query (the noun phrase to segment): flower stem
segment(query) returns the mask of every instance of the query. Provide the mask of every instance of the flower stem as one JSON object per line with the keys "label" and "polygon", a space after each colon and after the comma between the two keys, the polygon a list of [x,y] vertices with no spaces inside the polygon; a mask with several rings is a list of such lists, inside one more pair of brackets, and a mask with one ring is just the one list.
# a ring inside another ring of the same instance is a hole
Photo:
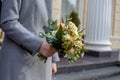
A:
{"label": "flower stem", "polygon": [[47,57],[44,56],[40,53],[36,56],[38,56],[40,60],[44,61],[45,64],[47,60]]}

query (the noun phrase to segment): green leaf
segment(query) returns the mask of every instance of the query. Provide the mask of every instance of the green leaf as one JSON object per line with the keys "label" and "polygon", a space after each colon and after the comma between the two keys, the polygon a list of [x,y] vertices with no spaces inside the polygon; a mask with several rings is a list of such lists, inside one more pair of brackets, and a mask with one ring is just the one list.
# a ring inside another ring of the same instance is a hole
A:
{"label": "green leaf", "polygon": [[44,61],[45,64],[47,60],[47,57],[43,56],[41,53],[38,53],[38,55],[36,56],[38,56],[40,60]]}
{"label": "green leaf", "polygon": [[58,20],[54,21],[53,22],[50,27],[51,27],[52,30],[56,30],[57,29],[56,25],[57,27],[57,21]]}
{"label": "green leaf", "polygon": [[72,60],[72,62],[75,62],[77,59],[78,58],[73,55],[75,54],[70,53],[70,56]]}
{"label": "green leaf", "polygon": [[51,28],[46,25],[44,25],[43,28],[45,32],[45,33],[49,33],[51,30]]}
{"label": "green leaf", "polygon": [[67,15],[65,18],[62,18],[62,22],[65,23],[66,26],[70,20],[71,22],[72,18],[71,18]]}
{"label": "green leaf", "polygon": [[57,29],[56,25],[57,27],[57,20],[54,21],[50,19],[48,21],[48,26],[49,26],[51,30],[56,30]]}
{"label": "green leaf", "polygon": [[78,33],[82,33],[84,30],[85,29],[78,29]]}
{"label": "green leaf", "polygon": [[46,39],[48,43],[52,43],[52,44],[57,41],[56,37],[52,35],[50,35],[46,37]]}
{"label": "green leaf", "polygon": [[87,52],[87,50],[83,45],[81,50],[82,54],[83,52]]}
{"label": "green leaf", "polygon": [[64,35],[68,34],[68,33],[67,29],[65,32],[64,30]]}
{"label": "green leaf", "polygon": [[78,53],[74,55],[77,57],[78,59],[80,56]]}
{"label": "green leaf", "polygon": [[61,24],[56,34],[56,38],[59,40],[63,39],[62,38],[63,33]]}
{"label": "green leaf", "polygon": [[68,46],[66,50],[70,50],[71,49],[73,45],[72,46],[72,41]]}
{"label": "green leaf", "polygon": [[62,21],[61,19],[62,23],[65,23],[65,21],[62,17]]}
{"label": "green leaf", "polygon": [[51,20],[50,18],[48,21],[48,26],[50,26],[53,22],[52,18]]}
{"label": "green leaf", "polygon": [[41,31],[39,34],[39,37],[44,38],[45,36]]}

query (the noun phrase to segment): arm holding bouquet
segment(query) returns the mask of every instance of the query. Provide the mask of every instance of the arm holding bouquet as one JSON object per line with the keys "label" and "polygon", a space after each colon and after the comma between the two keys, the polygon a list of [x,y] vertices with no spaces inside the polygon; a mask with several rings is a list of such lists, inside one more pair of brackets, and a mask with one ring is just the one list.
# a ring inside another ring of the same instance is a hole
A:
{"label": "arm holding bouquet", "polygon": [[[57,49],[57,50],[59,54],[60,55],[66,59],[67,59],[69,63],[76,62],[81,56],[82,58],[83,53],[87,50],[84,48],[84,44],[82,42],[82,31],[84,30],[82,30],[76,26],[73,22],[68,19],[65,20],[67,21],[58,23],[56,22],[58,21],[48,20],[48,24],[44,26],[43,25],[44,33],[39,32],[41,33],[38,35],[42,38],[46,38],[46,41],[52,46]],[[43,60],[46,60],[44,57]],[[43,56],[39,56],[40,58]]]}

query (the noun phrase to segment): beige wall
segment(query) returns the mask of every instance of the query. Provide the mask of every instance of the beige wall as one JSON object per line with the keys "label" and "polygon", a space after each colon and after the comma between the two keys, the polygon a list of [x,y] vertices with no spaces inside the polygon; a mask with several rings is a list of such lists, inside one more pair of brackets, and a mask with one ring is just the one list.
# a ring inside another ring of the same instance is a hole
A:
{"label": "beige wall", "polygon": [[62,0],[53,0],[53,18],[54,20],[58,20],[59,22],[61,15],[61,6]]}
{"label": "beige wall", "polygon": [[115,0],[115,7],[114,5],[115,9],[114,7],[115,11],[114,17],[114,21],[113,30],[114,28],[113,32],[113,36],[119,36],[120,38],[120,0]]}
{"label": "beige wall", "polygon": [[112,32],[112,36],[115,37],[117,38],[111,39],[112,45],[110,46],[114,49],[120,49],[120,0],[112,0],[114,1],[114,5],[113,16],[113,21]]}

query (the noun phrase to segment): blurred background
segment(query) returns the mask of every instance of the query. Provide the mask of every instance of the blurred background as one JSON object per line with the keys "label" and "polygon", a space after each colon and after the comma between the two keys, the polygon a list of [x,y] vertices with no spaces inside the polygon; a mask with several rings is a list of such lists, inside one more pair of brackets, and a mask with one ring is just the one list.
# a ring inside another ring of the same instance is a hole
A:
{"label": "blurred background", "polygon": [[58,65],[58,73],[52,78],[55,80],[119,80],[120,78],[120,70],[119,66],[120,56],[120,32],[120,0],[53,0],[53,19],[57,19],[59,21],[67,15],[70,15],[73,11],[78,14],[76,15],[79,19],[81,28],[84,29],[84,40],[85,46],[88,51],[84,56],[83,58],[78,60],[76,63],[72,64],[68,64],[67,61],[61,58],[61,61],[57,63]]}
{"label": "blurred background", "polygon": [[[80,22],[81,29],[84,29],[84,40],[85,46],[88,51],[83,58],[77,61],[76,63],[72,64],[68,64],[67,61],[62,58],[61,57],[61,61],[57,63],[58,65],[58,71],[56,75],[54,77],[53,75],[53,80],[120,80],[120,66],[119,68],[120,62],[120,18],[120,0],[53,0],[52,7],[52,18],[55,20],[61,21],[61,19],[66,17],[68,14],[68,17],[71,13],[75,12],[73,16],[77,17],[77,18],[73,20],[77,20],[79,24]],[[0,28],[0,47],[2,44],[2,42],[4,35],[3,31]]]}

